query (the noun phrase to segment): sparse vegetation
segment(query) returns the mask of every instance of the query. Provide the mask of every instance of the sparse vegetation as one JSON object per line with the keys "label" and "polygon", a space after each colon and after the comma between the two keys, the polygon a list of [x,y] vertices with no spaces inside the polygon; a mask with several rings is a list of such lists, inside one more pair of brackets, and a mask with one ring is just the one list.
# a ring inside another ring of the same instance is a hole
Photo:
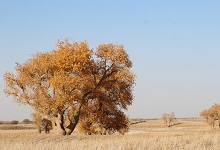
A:
{"label": "sparse vegetation", "polygon": [[174,112],[173,112],[169,114],[164,113],[162,116],[162,120],[163,119],[165,124],[166,124],[167,127],[170,127],[171,126],[171,122],[172,122],[175,116]]}
{"label": "sparse vegetation", "polygon": [[63,149],[73,149],[80,150],[84,149],[93,150],[104,150],[102,149],[111,150],[115,149],[120,150],[134,150],[132,149],[139,150],[176,150],[180,149],[197,150],[205,150],[207,149],[218,150],[220,146],[219,140],[220,136],[220,130],[217,129],[213,132],[206,124],[203,119],[175,119],[175,121],[179,123],[171,128],[164,128],[162,119],[151,119],[146,120],[135,120],[135,122],[146,121],[131,125],[128,134],[121,136],[116,133],[112,135],[100,136],[102,135],[94,135],[88,136],[79,134],[75,132],[69,136],[61,136],[52,131],[50,137],[46,134],[39,134],[34,130],[6,130],[0,130],[0,150],[15,150],[19,149],[26,150],[33,149],[37,150],[48,149],[58,150]]}

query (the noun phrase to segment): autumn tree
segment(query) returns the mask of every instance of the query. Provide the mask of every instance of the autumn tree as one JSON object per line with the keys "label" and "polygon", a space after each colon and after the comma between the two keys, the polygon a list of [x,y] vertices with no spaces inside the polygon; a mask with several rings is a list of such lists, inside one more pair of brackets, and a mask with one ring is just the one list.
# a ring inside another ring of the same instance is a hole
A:
{"label": "autumn tree", "polygon": [[218,124],[220,129],[220,104],[216,104],[216,102],[214,105],[209,108],[204,110],[201,112],[200,111],[200,116],[204,117],[205,118],[206,118],[207,123],[209,123],[212,129],[213,127],[214,129],[215,122],[217,119],[219,123]]}
{"label": "autumn tree", "polygon": [[[127,106],[131,105],[133,100],[133,94],[132,94],[135,77],[131,70],[132,64],[127,53],[122,45],[108,44],[100,44],[95,52],[94,49],[90,49],[87,42],[75,42],[71,43],[67,40],[57,42],[57,48],[49,52],[41,53],[39,52],[34,55],[23,64],[17,63],[15,68],[16,74],[7,72],[4,74],[4,78],[6,85],[5,92],[8,96],[12,96],[17,103],[30,105],[39,112],[51,118],[57,125],[60,133],[64,135],[70,135],[73,131],[78,123],[81,115],[82,109],[102,109],[102,106],[110,112],[117,113],[121,113],[128,108]],[[108,117],[112,115],[110,113],[102,117]],[[93,107],[88,107],[88,103]]]}
{"label": "autumn tree", "polygon": [[214,115],[215,120],[218,120],[218,125],[220,129],[220,104],[216,104],[216,102],[211,108]]}
{"label": "autumn tree", "polygon": [[174,112],[173,112],[169,114],[164,113],[162,116],[162,120],[163,119],[165,124],[166,124],[167,127],[170,127],[171,126],[171,122],[172,122],[175,116]]}
{"label": "autumn tree", "polygon": [[201,112],[200,115],[201,116],[205,118],[206,118],[206,121],[209,125],[210,123],[211,129],[214,129],[215,122],[216,118],[215,120],[215,115],[213,109],[209,108],[210,109],[207,109]]}

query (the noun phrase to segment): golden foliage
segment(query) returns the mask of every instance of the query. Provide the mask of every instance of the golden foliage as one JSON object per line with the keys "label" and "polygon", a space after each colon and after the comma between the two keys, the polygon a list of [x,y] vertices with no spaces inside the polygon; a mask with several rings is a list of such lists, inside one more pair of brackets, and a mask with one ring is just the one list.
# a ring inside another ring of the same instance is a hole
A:
{"label": "golden foliage", "polygon": [[107,134],[111,134],[117,131],[118,132],[121,134],[124,134],[129,131],[128,130],[130,125],[130,121],[129,120],[125,115],[124,113],[116,109],[112,110],[105,108],[105,106],[101,105],[98,106],[100,107],[91,107],[89,110],[83,109],[82,113],[78,127],[78,131],[81,133],[92,134],[99,134],[103,135]]}
{"label": "golden foliage", "polygon": [[200,116],[204,117],[205,118],[206,118],[207,123],[209,123],[212,129],[213,127],[214,129],[215,121],[218,120],[219,124],[219,129],[220,127],[220,104],[216,104],[216,103],[208,109],[206,109],[201,112],[200,111]]}
{"label": "golden foliage", "polygon": [[[104,44],[99,45],[96,51],[90,49],[87,42],[76,42],[70,43],[67,39],[63,41],[58,41],[57,45],[57,49],[52,50],[51,52],[37,53],[23,64],[17,63],[15,69],[17,74],[10,73],[8,72],[4,74],[4,79],[6,84],[5,93],[8,95],[13,97],[15,101],[21,104],[28,104],[41,113],[55,117],[60,120],[59,126],[64,130],[63,134],[66,134],[66,126],[68,126],[71,134],[78,122],[82,107],[89,110],[89,108],[98,107],[97,103],[101,102],[110,111],[115,110],[112,112],[119,112],[124,109],[127,109],[127,106],[131,105],[133,100],[133,86],[135,83],[135,76],[131,71],[132,63],[129,58],[122,45]],[[68,118],[70,125],[65,126],[65,123]]]}

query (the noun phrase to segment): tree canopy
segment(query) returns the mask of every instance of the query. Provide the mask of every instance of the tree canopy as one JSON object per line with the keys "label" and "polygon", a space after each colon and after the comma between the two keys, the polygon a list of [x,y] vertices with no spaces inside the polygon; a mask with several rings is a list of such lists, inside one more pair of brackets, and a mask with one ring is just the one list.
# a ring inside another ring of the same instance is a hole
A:
{"label": "tree canopy", "polygon": [[220,127],[220,104],[215,103],[215,104],[210,107],[211,108],[206,109],[201,112],[200,111],[200,116],[204,117],[205,119],[206,117],[206,121],[211,125],[211,128],[214,128],[215,122],[215,120],[218,120],[219,124],[219,129]]}
{"label": "tree canopy", "polygon": [[[17,63],[15,68],[16,74],[8,72],[4,73],[4,78],[6,85],[5,92],[8,96],[12,96],[17,103],[29,105],[42,114],[52,117],[55,121],[63,135],[70,134],[72,133],[79,120],[81,114],[82,108],[89,112],[90,110],[100,110],[104,109],[108,110],[109,114],[121,114],[120,112],[127,109],[127,106],[131,105],[133,100],[133,95],[132,93],[135,82],[135,74],[131,71],[132,63],[122,45],[108,44],[100,44],[96,50],[89,48],[87,41],[70,43],[67,39],[63,41],[59,40],[55,49],[49,52],[39,52],[35,54],[23,64]],[[65,124],[66,120],[68,120],[68,124]]]}

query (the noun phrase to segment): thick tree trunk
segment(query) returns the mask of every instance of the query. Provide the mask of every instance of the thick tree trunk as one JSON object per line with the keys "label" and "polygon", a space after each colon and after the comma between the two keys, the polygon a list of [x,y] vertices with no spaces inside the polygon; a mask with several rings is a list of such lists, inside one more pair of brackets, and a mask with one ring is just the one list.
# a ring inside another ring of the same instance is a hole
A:
{"label": "thick tree trunk", "polygon": [[66,133],[67,135],[71,135],[75,128],[78,122],[76,123],[70,123],[66,128]]}
{"label": "thick tree trunk", "polygon": [[66,127],[67,135],[71,135],[79,121],[79,119],[81,111],[82,104],[79,104],[79,105],[74,115],[72,120],[70,120],[70,124]]}
{"label": "thick tree trunk", "polygon": [[57,125],[57,130],[59,134],[66,135],[71,135],[79,121],[79,119],[81,111],[82,105],[85,100],[86,97],[91,93],[92,93],[92,91],[88,91],[88,92],[84,94],[82,98],[81,103],[79,103],[74,114],[70,120],[69,118],[70,123],[66,128],[64,122],[65,120],[64,115],[66,110],[63,111],[63,112],[59,110],[57,117],[55,118],[55,122]]}
{"label": "thick tree trunk", "polygon": [[79,104],[77,108],[75,113],[73,114],[73,118],[72,118],[68,121],[70,121],[70,124],[66,127],[65,128],[65,123],[64,112],[61,112],[61,110],[53,120],[56,124],[56,130],[58,134],[65,135],[71,135],[79,121],[80,114],[81,110],[82,104]]}
{"label": "thick tree trunk", "polygon": [[58,113],[58,115],[55,119],[55,122],[57,126],[57,133],[62,135],[66,135],[66,133],[64,125],[64,114],[62,113]]}
{"label": "thick tree trunk", "polygon": [[76,111],[74,114],[72,119],[70,119],[70,124],[66,127],[67,135],[71,135],[79,121],[79,119],[81,111],[82,105],[84,102],[87,96],[92,93],[92,91],[88,91],[88,92],[84,94],[82,98],[81,103],[78,104]]}

